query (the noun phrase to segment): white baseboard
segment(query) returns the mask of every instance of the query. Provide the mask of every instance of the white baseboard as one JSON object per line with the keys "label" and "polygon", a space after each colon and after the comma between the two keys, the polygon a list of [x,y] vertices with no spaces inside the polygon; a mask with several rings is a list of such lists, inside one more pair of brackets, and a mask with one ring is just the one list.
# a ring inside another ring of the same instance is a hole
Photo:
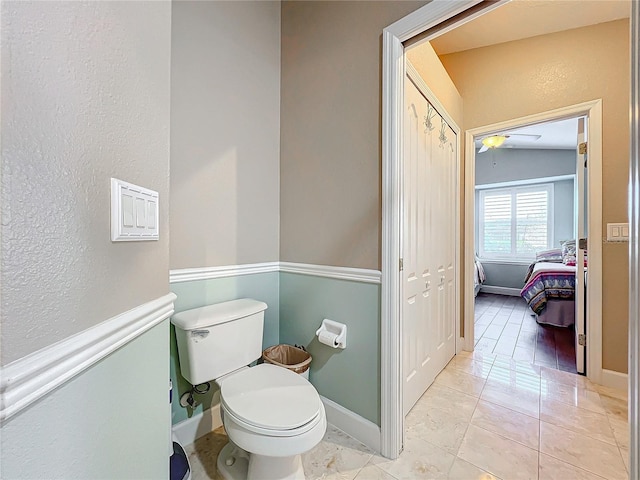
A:
{"label": "white baseboard", "polygon": [[220,413],[220,405],[216,404],[209,409],[177,424],[172,426],[172,430],[181,445],[184,446],[189,445],[199,438],[222,426],[222,421]]}
{"label": "white baseboard", "polygon": [[601,379],[602,385],[611,388],[627,391],[628,387],[628,374],[605,369],[602,369],[602,374]]}
{"label": "white baseboard", "polygon": [[[362,443],[376,452],[380,452],[380,427],[353,412],[330,400],[321,396],[325,409],[328,423]],[[183,446],[189,445],[199,438],[222,426],[222,421],[220,413],[220,405],[216,404],[209,409],[177,424],[173,425],[172,430],[178,441]]]}
{"label": "white baseboard", "polygon": [[481,292],[485,293],[498,294],[503,295],[520,297],[521,290],[516,288],[496,286],[482,285],[480,289]]}
{"label": "white baseboard", "polygon": [[324,404],[328,423],[362,443],[376,452],[380,452],[381,442],[381,431],[379,426],[336,403],[326,398],[321,396],[321,398]]}

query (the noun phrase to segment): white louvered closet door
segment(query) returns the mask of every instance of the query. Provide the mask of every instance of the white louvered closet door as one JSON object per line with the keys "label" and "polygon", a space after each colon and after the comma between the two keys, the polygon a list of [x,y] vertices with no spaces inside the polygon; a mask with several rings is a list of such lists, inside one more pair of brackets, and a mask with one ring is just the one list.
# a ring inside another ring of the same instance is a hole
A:
{"label": "white louvered closet door", "polygon": [[402,311],[404,400],[405,416],[453,356],[455,351],[455,268],[456,176],[457,142],[456,135],[408,77],[405,82],[405,122],[404,126],[402,255],[403,259],[402,285],[403,291]]}

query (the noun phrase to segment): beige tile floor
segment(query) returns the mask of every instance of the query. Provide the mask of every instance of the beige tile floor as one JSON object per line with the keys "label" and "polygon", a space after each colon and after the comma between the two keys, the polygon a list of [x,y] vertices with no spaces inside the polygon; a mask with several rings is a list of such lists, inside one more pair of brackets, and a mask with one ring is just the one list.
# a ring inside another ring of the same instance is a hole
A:
{"label": "beige tile floor", "polygon": [[[405,448],[399,459],[392,461],[381,457],[340,431],[330,427],[321,443],[302,458],[307,479],[376,480],[428,479],[489,480],[495,479],[584,480],[627,479],[628,435],[626,392],[595,386],[584,377],[487,353],[462,354],[453,359],[406,417]],[[227,441],[223,429],[218,429],[185,448],[190,458],[193,480],[219,479],[215,465],[218,452]]]}

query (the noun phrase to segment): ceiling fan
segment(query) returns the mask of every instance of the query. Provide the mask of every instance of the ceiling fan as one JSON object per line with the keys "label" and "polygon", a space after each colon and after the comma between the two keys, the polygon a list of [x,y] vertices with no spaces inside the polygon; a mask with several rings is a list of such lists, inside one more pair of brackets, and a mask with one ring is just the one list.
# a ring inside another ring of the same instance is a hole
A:
{"label": "ceiling fan", "polygon": [[525,134],[505,133],[503,134],[496,134],[485,137],[481,140],[482,146],[478,153],[482,153],[490,149],[498,148],[500,147],[511,138],[516,137],[525,137],[532,141],[538,140],[542,135],[530,134]]}

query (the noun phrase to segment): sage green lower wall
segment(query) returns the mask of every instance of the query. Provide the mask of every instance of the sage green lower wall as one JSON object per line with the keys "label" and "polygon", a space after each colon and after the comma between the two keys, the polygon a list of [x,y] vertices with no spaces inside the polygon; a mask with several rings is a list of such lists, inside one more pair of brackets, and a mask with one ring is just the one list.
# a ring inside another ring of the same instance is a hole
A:
{"label": "sage green lower wall", "polygon": [[[313,357],[310,374],[310,381],[322,395],[380,426],[380,285],[297,274],[272,272],[257,274],[171,284],[171,291],[176,294],[175,312],[229,300],[246,297],[264,301],[269,307],[265,313],[263,348],[280,343],[304,345]],[[209,393],[195,397],[201,403],[194,410],[179,406],[179,396],[191,388],[190,384],[181,376],[174,330],[171,326],[171,359],[170,368],[174,391],[172,407],[172,423],[177,424],[219,403],[219,393],[214,384]],[[314,333],[325,317],[348,325],[347,349],[334,349],[319,343]]]}
{"label": "sage green lower wall", "polygon": [[169,321],[165,320],[92,366],[11,418],[2,425],[0,432],[0,478],[7,480],[20,479],[169,479],[169,456],[170,424],[168,398],[168,341]]}
{"label": "sage green lower wall", "polygon": [[[176,283],[171,284],[171,291],[176,294],[175,309],[176,313],[189,309],[241,298],[251,298],[265,302],[269,306],[265,312],[265,319],[263,341],[263,348],[279,343],[279,272],[269,272],[256,274]],[[180,374],[180,368],[174,328],[172,324],[171,328],[170,349],[171,347],[170,372],[173,385],[172,423],[176,424],[202,412],[219,402],[217,388],[213,383],[210,391],[205,395],[197,395],[196,400],[201,403],[195,409],[185,408],[179,405],[179,396],[190,390],[191,386]]]}
{"label": "sage green lower wall", "polygon": [[[310,374],[310,380],[320,394],[380,426],[380,285],[288,273],[280,273],[280,343],[303,344],[313,357]],[[315,333],[325,318],[346,324],[348,329],[346,349],[334,349],[318,342]]]}

